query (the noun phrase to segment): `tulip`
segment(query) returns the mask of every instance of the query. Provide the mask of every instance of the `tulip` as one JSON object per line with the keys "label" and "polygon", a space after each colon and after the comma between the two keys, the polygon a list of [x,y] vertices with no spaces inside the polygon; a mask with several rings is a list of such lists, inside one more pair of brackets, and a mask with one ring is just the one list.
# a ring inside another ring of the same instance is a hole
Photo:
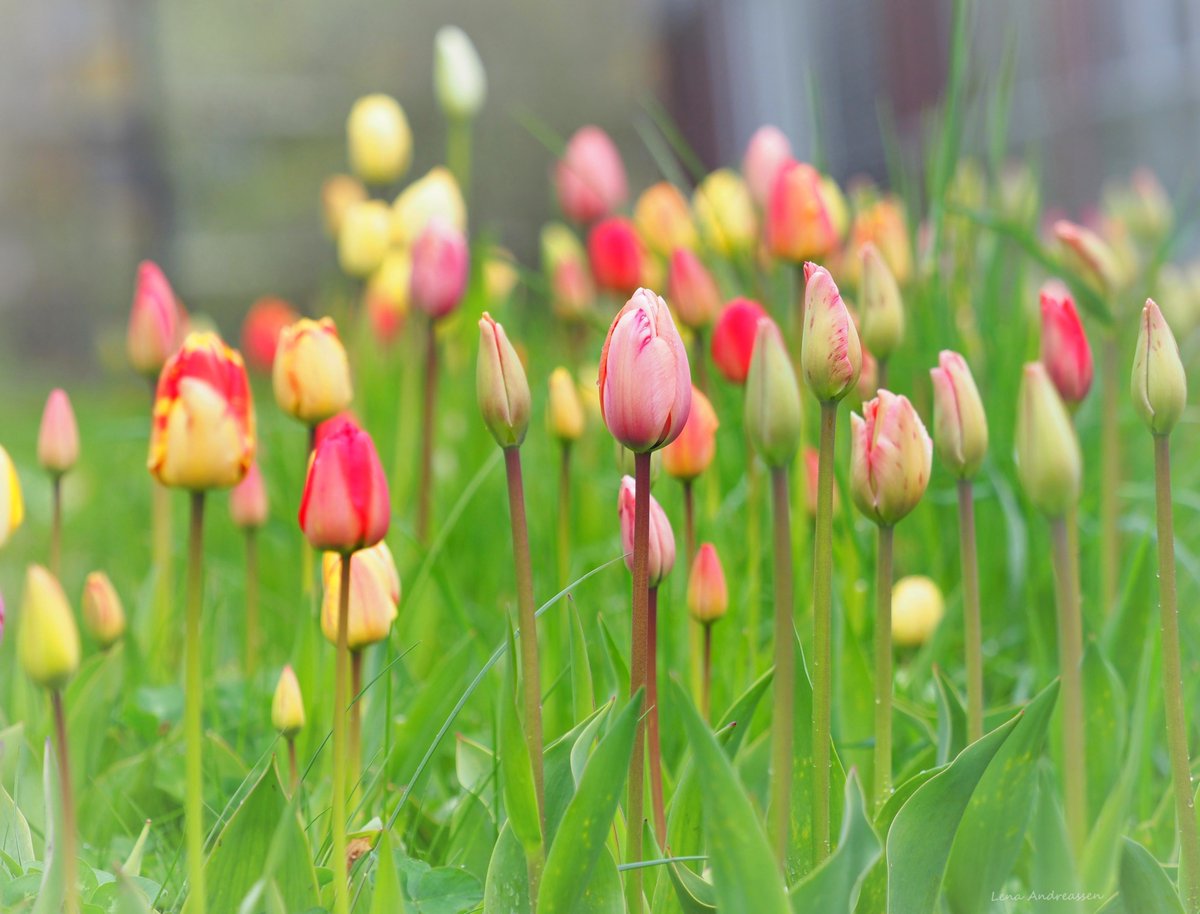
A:
{"label": "tulip", "polygon": [[840,240],[844,238],[849,230],[850,222],[849,208],[845,195],[835,179],[827,175],[821,175],[821,191],[836,238]]}
{"label": "tulip", "polygon": [[721,374],[732,383],[745,384],[749,372],[759,321],[767,317],[767,313],[758,302],[743,298],[736,298],[727,304],[718,318],[713,331],[711,350],[713,360]]}
{"label": "tulip", "polygon": [[24,517],[24,505],[18,477],[13,463],[7,451],[0,445],[0,548],[6,543],[11,535],[20,525]]}
{"label": "tulip", "polygon": [[1084,400],[1091,386],[1093,375],[1092,353],[1073,300],[1066,288],[1061,283],[1046,283],[1040,294],[1040,302],[1042,322],[1041,347],[1041,361],[1063,400],[1069,407],[1076,407]]}
{"label": "tulip", "polygon": [[862,273],[861,300],[862,328],[862,344],[881,362],[881,386],[886,379],[882,375],[887,362],[903,340],[905,319],[903,303],[897,281],[879,250],[870,242],[861,249]]}
{"label": "tulip", "polygon": [[368,184],[387,185],[396,181],[409,168],[412,152],[412,134],[402,107],[391,96],[377,93],[360,97],[352,107],[347,122],[348,155],[352,170]]}
{"label": "tulip", "polygon": [[662,257],[668,257],[676,249],[690,249],[695,247],[698,240],[688,201],[676,187],[668,182],[663,181],[650,186],[639,196],[634,209],[634,222],[642,240],[654,253]]}
{"label": "tulip", "polygon": [[1097,233],[1081,225],[1065,220],[1060,220],[1053,225],[1053,232],[1069,256],[1069,260],[1096,291],[1105,296],[1110,296],[1123,286],[1125,278],[1122,266],[1111,246]]}
{"label": "tulip", "polygon": [[621,295],[629,295],[641,285],[646,268],[646,255],[632,223],[623,218],[614,217],[605,219],[595,224],[589,233],[587,247],[592,275],[598,287]]}
{"label": "tulip", "polygon": [[287,301],[273,297],[264,297],[257,300],[248,311],[242,325],[241,348],[248,366],[262,372],[271,372],[278,345],[279,337],[283,329],[299,320],[299,316]]}
{"label": "tulip", "polygon": [[908,397],[880,389],[876,398],[864,404],[862,417],[852,414],[851,492],[856,504],[863,514],[880,526],[892,526],[912,511],[924,493],[928,483],[931,467],[932,442]]}
{"label": "tulip", "polygon": [[1148,298],[1142,313],[1131,379],[1131,393],[1136,411],[1155,436],[1168,436],[1183,414],[1187,397],[1186,377],[1176,340],[1156,303]]}
{"label": "tulip", "polygon": [[380,200],[365,200],[349,207],[344,214],[338,237],[338,259],[341,269],[349,276],[359,279],[367,277],[380,266],[388,250],[392,221],[387,205]]}
{"label": "tulip", "polygon": [[79,439],[75,415],[68,396],[62,388],[56,388],[49,395],[42,415],[37,447],[39,463],[54,477],[58,477],[72,468],[79,456]]}
{"label": "tulip", "polygon": [[272,700],[272,724],[288,742],[291,785],[293,793],[298,785],[298,772],[295,749],[295,737],[304,726],[306,722],[303,700],[298,680],[291,666],[285,664],[278,681]]}
{"label": "tulip", "polygon": [[127,337],[127,350],[129,361],[136,372],[151,377],[156,376],[166,361],[175,351],[183,340],[185,318],[183,310],[166,278],[158,266],[150,261],[143,261],[139,265]]}
{"label": "tulip", "polygon": [[503,304],[510,298],[520,279],[515,257],[511,251],[501,247],[495,247],[488,250],[483,265],[483,283],[486,301],[496,304]]}
{"label": "tulip", "polygon": [[805,267],[805,326],[801,352],[801,363],[807,385],[822,403],[839,401],[854,386],[862,366],[862,353],[860,341],[852,319],[832,278],[825,268],[809,263]]}
{"label": "tulip", "polygon": [[[386,639],[396,617],[401,593],[401,584],[392,554],[385,541],[381,540],[373,546],[356,552],[351,567],[347,641],[350,651],[358,651]],[[325,552],[323,559],[324,598],[322,603],[321,628],[325,639],[336,646],[338,638],[338,615],[342,558],[337,552]]]}
{"label": "tulip", "polygon": [[412,265],[410,292],[412,302],[432,319],[441,318],[453,311],[461,301],[466,289],[469,269],[469,253],[465,236],[455,227],[436,218],[428,224],[412,247]]}
{"label": "tulip", "polygon": [[1044,366],[1039,363],[1027,363],[1024,369],[1018,403],[1016,438],[1016,453],[1018,474],[1027,497],[1040,510],[1051,518],[1061,518],[1078,499],[1080,491],[1082,459],[1078,442],[1068,413]]}
{"label": "tulip", "polygon": [[676,248],[670,256],[667,285],[668,299],[681,323],[694,330],[699,330],[712,323],[721,307],[720,291],[713,277],[696,254],[685,248]]}
{"label": "tulip", "polygon": [[704,543],[697,553],[689,576],[687,592],[687,605],[693,620],[703,627],[702,691],[701,710],[703,716],[706,720],[710,717],[711,699],[711,681],[712,625],[726,614],[728,603],[728,593],[724,572],[715,546],[711,543]]}
{"label": "tulip", "polygon": [[690,412],[680,435],[663,449],[663,466],[667,474],[686,483],[691,482],[706,470],[715,456],[716,434],[719,423],[715,412],[708,398],[693,386]]}
{"label": "tulip", "polygon": [[347,408],[353,395],[347,354],[339,338],[334,322],[327,317],[318,321],[302,318],[281,332],[272,374],[276,402],[282,411],[310,426],[314,425]]}
{"label": "tulip", "polygon": [[619,152],[609,136],[600,127],[586,126],[577,131],[566,144],[563,156],[557,164],[554,175],[558,199],[563,212],[571,221],[581,224],[588,224],[612,213],[624,204],[628,195],[626,174]]}
{"label": "tulip", "polygon": [[554,369],[549,379],[549,403],[547,416],[550,433],[561,443],[566,445],[581,438],[585,430],[586,418],[582,401],[573,377],[565,367],[560,366]]}
{"label": "tulip", "polygon": [[718,169],[704,178],[693,193],[692,208],[701,237],[707,246],[726,257],[748,253],[752,249],[757,237],[758,226],[753,201],[745,183],[739,175],[728,169]]}
{"label": "tulip", "polygon": [[309,466],[299,513],[299,525],[314,549],[345,553],[356,552],[378,543],[387,532],[390,520],[390,506],[387,483],[371,437],[348,419],[317,444]]}
{"label": "tulip", "polygon": [[531,409],[531,396],[524,369],[502,326],[486,312],[479,321],[480,341],[476,377],[477,397],[485,423],[501,448],[519,447],[527,431]]}
{"label": "tulip", "polygon": [[455,26],[444,26],[438,30],[435,40],[434,81],[437,100],[444,113],[451,119],[470,119],[476,116],[484,104],[487,92],[486,74],[474,44],[462,29]]}
{"label": "tulip", "polygon": [[791,161],[778,168],[766,207],[766,221],[765,232],[767,248],[773,256],[797,263],[816,258],[824,258],[836,248],[839,240],[824,195],[821,176],[812,166],[805,163]]}
{"label": "tulip", "polygon": [[936,630],[944,615],[944,601],[941,591],[933,580],[925,576],[913,575],[902,578],[895,583],[892,592],[892,640],[898,647],[919,647],[925,644]]}
{"label": "tulip", "polygon": [[403,248],[414,244],[432,221],[439,220],[451,226],[465,235],[467,226],[466,206],[458,181],[446,167],[438,166],[404,189],[397,197],[392,206],[391,225],[392,241]]}
{"label": "tulip", "polygon": [[583,247],[570,229],[560,223],[549,223],[543,229],[541,235],[542,264],[549,281],[552,307],[556,315],[567,320],[577,320],[585,316],[592,303],[594,292],[589,267]]}
{"label": "tulip", "polygon": [[393,342],[404,326],[409,311],[411,278],[411,255],[407,249],[393,248],[388,253],[376,271],[367,282],[365,301],[368,316],[375,338],[385,345]]}
{"label": "tulip", "polygon": [[1104,198],[1105,210],[1128,225],[1133,234],[1150,245],[1164,238],[1170,231],[1174,222],[1174,215],[1170,198],[1153,171],[1144,167],[1139,167],[1133,173],[1127,185],[1105,188]]}
{"label": "tulip", "polygon": [[107,575],[101,571],[93,571],[86,577],[82,601],[82,615],[85,627],[103,649],[107,649],[117,642],[123,635],[126,627],[126,619],[120,598]]}
{"label": "tulip", "polygon": [[862,363],[859,375],[854,388],[857,398],[864,402],[874,397],[881,386],[880,379],[885,372],[881,373],[880,364],[865,346],[862,346]]}
{"label": "tulip", "polygon": [[330,237],[335,239],[339,236],[346,212],[353,206],[368,199],[367,190],[360,180],[349,175],[341,174],[333,174],[326,178],[321,187],[321,201],[323,224],[326,232]]}
{"label": "tulip", "polygon": [[786,467],[793,459],[799,446],[802,433],[802,415],[799,389],[791,362],[778,327],[771,319],[759,318],[747,382],[744,421],[750,441],[768,467],[775,469]]}
{"label": "tulip", "polygon": [[766,209],[773,185],[780,169],[792,159],[792,147],[786,135],[776,126],[765,125],[758,128],[750,138],[743,156],[741,170],[753,200],[762,209]]}
{"label": "tulip", "polygon": [[906,285],[912,274],[912,255],[908,229],[903,206],[896,197],[884,196],[858,211],[851,229],[851,244],[855,250],[860,250],[869,244],[874,246],[899,286]]}
{"label": "tulip", "polygon": [[959,479],[968,479],[976,474],[986,454],[988,445],[988,427],[983,405],[968,365],[962,356],[953,351],[943,350],[939,355],[939,366],[930,370],[933,385],[935,441],[940,459]]}

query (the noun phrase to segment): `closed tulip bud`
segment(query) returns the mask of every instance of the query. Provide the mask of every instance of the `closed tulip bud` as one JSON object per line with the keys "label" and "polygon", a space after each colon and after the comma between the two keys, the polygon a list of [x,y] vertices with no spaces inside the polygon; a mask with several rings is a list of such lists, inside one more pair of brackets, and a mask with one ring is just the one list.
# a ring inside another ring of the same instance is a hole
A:
{"label": "closed tulip bud", "polygon": [[685,248],[677,248],[670,256],[667,284],[668,298],[681,322],[692,329],[703,328],[712,323],[721,307],[720,291],[713,277],[696,254]]}
{"label": "closed tulip bud", "polygon": [[531,409],[531,395],[523,365],[501,325],[485,312],[479,322],[480,342],[477,360],[476,382],[478,403],[486,425],[501,448],[517,447],[521,444],[527,431]]}
{"label": "closed tulip bud", "polygon": [[775,179],[782,166],[792,160],[792,147],[786,135],[776,126],[765,125],[758,128],[750,138],[743,156],[741,169],[751,196],[760,208],[766,209]]}
{"label": "closed tulip bud", "polygon": [[862,271],[861,302],[862,328],[862,344],[878,358],[886,360],[895,352],[903,339],[905,319],[902,298],[895,278],[886,262],[874,244],[869,243],[861,249]]}
{"label": "closed tulip bud", "polygon": [[693,619],[702,624],[710,624],[725,616],[728,605],[728,592],[724,572],[715,546],[711,543],[705,543],[700,546],[693,563],[688,583],[687,596],[688,609]]}
{"label": "closed tulip bud", "polygon": [[1131,393],[1136,411],[1155,435],[1168,435],[1181,417],[1186,404],[1187,394],[1186,376],[1175,338],[1156,303],[1147,298],[1141,318],[1131,380]]}
{"label": "closed tulip bud", "polygon": [[62,388],[55,388],[50,394],[45,405],[39,430],[37,451],[39,463],[53,476],[59,476],[72,468],[79,457],[79,437],[75,415],[68,396]]}
{"label": "closed tulip bud", "polygon": [[851,242],[856,250],[868,244],[873,244],[891,272],[896,283],[901,286],[906,285],[912,274],[912,256],[906,218],[902,204],[895,197],[883,196],[864,207],[856,214],[851,232]]}
{"label": "closed tulip bud", "polygon": [[563,156],[556,165],[555,182],[559,203],[567,219],[580,224],[587,224],[612,213],[624,204],[628,196],[626,173],[619,151],[607,133],[595,126],[586,126],[579,129],[568,141]]}
{"label": "closed tulip bud", "polygon": [[693,213],[701,236],[707,246],[721,254],[727,256],[750,251],[757,240],[758,225],[753,201],[745,183],[739,175],[728,169],[718,169],[704,178],[693,193],[692,202]]}
{"label": "closed tulip bud", "polygon": [[892,640],[897,647],[919,647],[926,643],[936,630],[944,615],[944,601],[941,591],[933,580],[924,576],[914,575],[902,578],[895,583],[892,594]]}
{"label": "closed tulip bud", "polygon": [[184,334],[185,315],[167,279],[158,266],[150,261],[143,261],[139,265],[127,337],[127,352],[130,363],[136,372],[150,376],[156,375],[182,342]]}
{"label": "closed tulip bud", "polygon": [[272,724],[286,739],[292,739],[302,730],[306,722],[303,700],[298,680],[291,666],[286,664],[282,671],[273,696],[271,714]]}
{"label": "closed tulip bud", "polygon": [[305,424],[313,425],[347,408],[352,400],[352,388],[348,358],[332,319],[327,317],[317,321],[304,317],[281,331],[273,367],[273,386],[276,402],[282,411]]}
{"label": "closed tulip bud", "polygon": [[387,253],[391,234],[391,214],[386,204],[378,200],[367,200],[350,206],[344,215],[338,238],[338,256],[339,266],[348,276],[361,279],[367,277],[378,268]]}
{"label": "closed tulip bud", "polygon": [[19,659],[27,675],[38,685],[51,690],[61,690],[78,669],[80,658],[80,646],[79,635],[71,609],[59,582],[48,570],[39,565],[31,565],[27,570],[24,591],[19,615],[18,648]]}
{"label": "closed tulip bud", "polygon": [[85,628],[104,650],[117,642],[125,632],[126,620],[120,598],[107,575],[100,571],[93,571],[86,577],[82,601],[82,615]]}
{"label": "closed tulip bud", "polygon": [[744,422],[751,444],[769,467],[778,468],[788,465],[797,453],[802,433],[802,413],[799,389],[792,364],[777,325],[765,316],[759,320],[746,387]]}
{"label": "closed tulip bud", "polygon": [[368,184],[387,185],[397,180],[409,167],[412,151],[412,136],[408,121],[403,110],[396,100],[386,94],[376,93],[359,98],[352,107],[347,123],[348,156],[352,170]]}
{"label": "closed tulip bud", "polygon": [[877,361],[867,348],[862,347],[862,364],[857,382],[855,386],[855,392],[859,400],[864,402],[872,398],[879,388],[879,366]]}
{"label": "closed tulip bud", "polygon": [[242,325],[241,340],[241,350],[249,368],[264,372],[271,372],[281,331],[298,320],[300,316],[286,301],[273,297],[264,297],[257,300],[248,311]]}
{"label": "closed tulip bud", "polygon": [[255,420],[248,380],[242,358],[214,333],[192,333],[163,368],[157,386],[147,468],[161,484],[196,491],[234,486],[244,477],[255,456]]}
{"label": "closed tulip bud", "polygon": [[687,200],[677,188],[668,182],[663,181],[650,186],[640,196],[635,204],[634,221],[641,238],[653,252],[663,257],[669,256],[676,248],[693,248],[697,243],[697,235]]}
{"label": "closed tulip bud", "polygon": [[934,398],[934,435],[939,457],[951,472],[960,478],[970,478],[978,472],[988,448],[988,429],[985,411],[971,372],[964,358],[956,352],[944,350],[939,354],[939,365],[931,370]]}
{"label": "closed tulip bud", "polygon": [[244,479],[230,491],[230,513],[234,524],[242,529],[251,530],[264,526],[269,516],[269,509],[267,493],[258,463],[253,462]]}
{"label": "closed tulip bud", "polygon": [[1019,395],[1016,435],[1016,459],[1019,478],[1026,495],[1034,506],[1051,518],[1063,517],[1079,499],[1082,472],[1082,458],[1074,428],[1066,408],[1042,363],[1027,363],[1024,368]]}
{"label": "closed tulip bud", "polygon": [[591,271],[596,284],[599,288],[622,295],[629,295],[641,285],[646,268],[646,255],[633,224],[624,218],[612,217],[599,222],[589,231],[587,247]]}
{"label": "closed tulip bud", "polygon": [[1147,167],[1139,167],[1133,173],[1130,184],[1132,205],[1125,218],[1134,233],[1144,238],[1156,240],[1166,236],[1171,230],[1174,220],[1174,215],[1170,198],[1154,172]]}
{"label": "closed tulip bud", "polygon": [[[349,622],[347,632],[349,650],[355,651],[386,639],[396,617],[400,596],[400,580],[391,552],[383,540],[372,547],[354,553],[350,568]],[[324,593],[321,620],[322,634],[332,645],[337,643],[342,556],[329,552],[323,557]]]}
{"label": "closed tulip bud", "polygon": [[725,378],[734,384],[744,384],[748,374],[760,320],[767,317],[767,312],[756,301],[738,297],[727,304],[718,318],[713,331],[711,346],[712,357],[718,369]]}
{"label": "closed tulip bud", "polygon": [[368,280],[365,299],[368,318],[375,336],[381,342],[385,344],[392,342],[403,328],[409,311],[411,278],[411,257],[408,250],[393,248],[385,257],[379,268]]}
{"label": "closed tulip bud", "polygon": [[382,540],[390,523],[390,505],[387,482],[371,437],[350,419],[342,419],[319,440],[309,466],[299,512],[299,525],[313,547],[320,550],[348,553],[364,549]]}
{"label": "closed tulip bud", "polygon": [[932,442],[914,407],[905,396],[880,389],[876,398],[863,404],[863,415],[851,414],[851,491],[856,505],[864,515],[881,526],[892,526],[914,509],[927,489],[931,468]]}
{"label": "closed tulip bud", "polygon": [[485,102],[487,91],[486,74],[474,44],[463,30],[455,26],[443,26],[437,33],[435,39],[434,85],[438,102],[446,116],[453,119],[469,119],[476,116]]}
{"label": "closed tulip bud", "polygon": [[[651,494],[650,499],[648,564],[649,584],[651,588],[657,587],[673,568],[676,557],[676,547],[672,529],[668,518],[656,499]],[[633,477],[626,475],[622,480],[619,492],[618,514],[620,522],[622,545],[626,565],[632,574],[634,557],[634,536],[636,493],[636,484]]]}
{"label": "closed tulip bud", "polygon": [[15,467],[7,451],[0,445],[0,548],[6,543],[11,535],[22,523],[24,516],[24,507],[21,489]]}
{"label": "closed tulip bud", "polygon": [[766,210],[766,242],[769,252],[775,257],[794,262],[825,257],[835,249],[839,240],[825,200],[821,175],[812,166],[805,163],[790,161],[782,166],[777,173],[770,194]]}
{"label": "closed tulip bud", "polygon": [[360,180],[352,176],[343,174],[333,174],[326,178],[321,187],[321,202],[323,223],[326,232],[330,237],[335,239],[339,236],[346,212],[353,206],[366,200],[368,196],[366,189]]}
{"label": "closed tulip bud", "polygon": [[1097,292],[1103,295],[1112,295],[1124,285],[1124,268],[1110,245],[1097,233],[1081,225],[1065,220],[1060,220],[1053,225],[1054,234],[1061,243],[1071,263]]}
{"label": "closed tulip bud", "polygon": [[862,349],[854,323],[835,283],[826,269],[808,262],[805,266],[805,327],[801,352],[801,361],[806,383],[820,402],[836,402],[854,387],[862,367]]}
{"label": "closed tulip bud", "polygon": [[663,466],[668,475],[683,481],[691,481],[703,473],[711,463],[715,455],[716,434],[719,424],[716,414],[708,398],[697,388],[693,387],[691,408],[686,422],[680,435],[662,450]]}
{"label": "closed tulip bud", "polygon": [[582,437],[586,423],[584,408],[575,380],[566,368],[559,366],[550,374],[549,385],[548,426],[553,437],[563,444],[573,442]]}
{"label": "closed tulip bud", "polygon": [[459,185],[451,172],[443,166],[437,166],[404,189],[397,197],[392,206],[392,239],[395,244],[405,247],[413,245],[432,221],[439,220],[453,227],[465,236],[467,225],[466,206]]}
{"label": "closed tulip bud", "polygon": [[1087,395],[1093,380],[1093,363],[1091,350],[1074,302],[1064,284],[1051,282],[1043,286],[1040,295],[1041,319],[1041,361],[1063,400],[1070,408],[1079,405]]}
{"label": "closed tulip bud", "polygon": [[466,238],[457,228],[436,218],[428,224],[411,249],[412,265],[410,292],[412,303],[432,319],[444,317],[458,307],[465,293],[469,274],[469,253]]}
{"label": "closed tulip bud", "polygon": [[655,450],[668,444],[680,434],[690,412],[692,385],[686,350],[663,299],[647,289],[638,289],[613,320],[602,349],[598,375],[598,385],[601,413],[609,432],[625,447],[637,454]]}

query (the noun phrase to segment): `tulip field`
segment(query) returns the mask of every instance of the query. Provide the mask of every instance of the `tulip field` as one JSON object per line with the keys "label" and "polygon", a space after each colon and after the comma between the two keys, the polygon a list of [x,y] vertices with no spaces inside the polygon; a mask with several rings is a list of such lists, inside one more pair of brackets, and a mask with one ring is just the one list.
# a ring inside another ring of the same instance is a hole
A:
{"label": "tulip field", "polygon": [[[397,94],[364,94],[347,114],[346,155],[309,194],[329,236],[328,282],[303,301],[261,300],[225,321],[155,262],[128,263],[130,306],[113,303],[125,358],[97,379],[0,364],[0,911],[136,914],[386,914],[981,914],[1200,913],[1200,842],[1194,796],[1200,644],[1199,435],[1185,380],[1200,354],[1200,263],[1188,262],[1198,209],[1173,176],[1131,167],[1097,191],[1089,214],[1064,213],[1021,157],[989,156],[970,146],[958,73],[924,143],[929,163],[876,182],[813,164],[774,126],[756,131],[740,160],[706,172],[666,117],[655,122],[661,181],[631,187],[620,150],[600,127],[567,124],[544,151],[554,206],[538,239],[504,239],[539,255],[519,259],[471,215],[472,121],[488,98],[485,70],[468,36],[453,27],[438,34],[434,83],[446,134],[414,137]],[[445,163],[422,175],[410,172],[413,143],[445,146]]]}

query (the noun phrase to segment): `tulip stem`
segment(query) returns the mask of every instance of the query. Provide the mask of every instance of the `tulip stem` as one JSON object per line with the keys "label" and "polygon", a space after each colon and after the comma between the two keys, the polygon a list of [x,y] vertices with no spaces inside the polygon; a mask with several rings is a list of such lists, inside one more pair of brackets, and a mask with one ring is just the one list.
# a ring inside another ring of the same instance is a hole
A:
{"label": "tulip stem", "polygon": [[335,671],[333,729],[333,771],[331,829],[332,835],[332,860],[335,914],[350,914],[348,880],[346,822],[347,716],[350,655],[348,644],[349,609],[353,552],[343,555],[340,565],[339,600]]}
{"label": "tulip stem", "polygon": [[447,120],[447,165],[454,176],[465,199],[469,200],[470,196],[471,161],[471,119],[464,117],[450,116]]}
{"label": "tulip stem", "polygon": [[649,757],[652,803],[656,835],[660,848],[666,848],[666,826],[661,764],[661,748],[659,732],[659,717],[657,681],[657,622],[658,586],[650,588],[648,605],[647,690],[648,709],[647,714],[648,752]]}
{"label": "tulip stem", "polygon": [[421,476],[418,494],[417,539],[422,544],[427,546],[432,503],[432,474],[433,440],[435,429],[435,414],[437,395],[438,369],[436,322],[431,318],[428,323],[425,364],[425,378],[422,423],[421,464]]}
{"label": "tulip stem", "polygon": [[191,491],[186,615],[184,644],[185,658],[185,709],[184,718],[186,753],[185,780],[185,822],[189,880],[189,914],[205,914],[207,903],[205,886],[202,763],[202,664],[201,617],[203,594],[203,532],[205,491]]}
{"label": "tulip stem", "polygon": [[821,410],[814,548],[813,595],[814,600],[813,713],[813,737],[814,787],[813,810],[814,836],[814,865],[821,862],[830,854],[830,750],[832,709],[831,704],[832,682],[831,678],[832,552],[832,525],[833,467],[837,409],[836,401],[821,402]]}
{"label": "tulip stem", "polygon": [[793,755],[795,654],[793,573],[787,467],[772,467],[771,476],[773,508],[774,580],[774,631],[775,653],[774,696],[771,753],[771,783],[770,824],[772,838],[779,866],[786,873],[788,842],[790,828]]}
{"label": "tulip stem", "polygon": [[[688,629],[689,635],[688,678],[693,700],[702,700],[703,677],[701,654],[703,647],[703,636],[701,623],[689,618]],[[694,480],[682,480],[685,520],[685,557],[686,579],[689,583],[696,552]]]}
{"label": "tulip stem", "polygon": [[299,779],[295,741],[294,737],[287,737],[291,791],[292,790],[293,795],[298,788],[299,784]]}
{"label": "tulip stem", "polygon": [[[306,537],[302,537],[302,596],[309,598],[310,607],[314,615],[319,613],[314,577],[315,556],[313,547]],[[308,464],[316,450],[316,437],[317,425],[308,426],[308,435],[305,456],[305,474],[307,474]]]}
{"label": "tulip stem", "polygon": [[52,573],[57,579],[60,575],[61,553],[62,505],[62,475],[56,472],[52,477],[52,522],[50,568]]}
{"label": "tulip stem", "polygon": [[1101,577],[1103,613],[1110,614],[1115,608],[1119,572],[1118,491],[1120,484],[1120,444],[1118,390],[1120,373],[1118,344],[1115,333],[1110,332],[1104,336],[1101,346],[1102,373],[1101,438],[1101,466],[1102,484],[1100,493],[1101,533]]}
{"label": "tulip stem", "polygon": [[172,505],[169,489],[155,480],[152,484],[152,561],[155,579],[151,636],[149,644],[157,646],[157,669],[159,673],[174,668],[177,658],[177,639],[170,636],[173,592],[172,567]]}
{"label": "tulip stem", "polygon": [[703,626],[703,662],[701,710],[703,718],[707,723],[711,718],[711,679],[712,657],[712,622],[705,622]]}
{"label": "tulip stem", "polygon": [[1064,794],[1067,831],[1076,854],[1083,850],[1087,828],[1084,713],[1081,676],[1082,636],[1078,581],[1073,578],[1068,532],[1064,518],[1058,517],[1051,520],[1058,615],[1059,656],[1063,703],[1062,709],[1064,768]]}
{"label": "tulip stem", "polygon": [[60,845],[65,889],[64,910],[69,914],[79,914],[79,891],[77,873],[77,856],[76,847],[77,839],[75,810],[70,771],[67,731],[61,690],[55,689],[51,694],[58,751],[58,761],[60,788],[62,836]]}
{"label": "tulip stem", "polygon": [[1172,772],[1180,847],[1180,891],[1189,914],[1200,911],[1200,839],[1194,805],[1188,746],[1187,718],[1183,690],[1177,604],[1169,435],[1154,435],[1160,600],[1163,686],[1168,746]]}
{"label": "tulip stem", "polygon": [[565,587],[569,584],[570,562],[570,514],[571,488],[570,484],[571,448],[570,442],[564,442],[561,447],[561,454],[558,499],[558,517],[557,540],[559,581],[560,587]]}
{"label": "tulip stem", "polygon": [[259,604],[259,574],[258,543],[256,530],[251,527],[246,529],[246,612],[245,653],[245,678],[248,682],[253,679],[256,671],[260,639]]}
{"label": "tulip stem", "polygon": [[[630,696],[647,687],[648,672],[649,554],[649,533],[651,452],[635,453],[635,491],[634,556],[632,582],[632,620],[631,629]],[[626,818],[626,863],[636,863],[642,860],[645,751],[645,724],[643,716],[638,718],[628,777],[628,806]],[[629,914],[641,914],[643,907],[641,867],[635,867],[626,871],[626,900]]]}
{"label": "tulip stem", "polygon": [[878,529],[878,548],[876,566],[876,611],[874,641],[875,647],[875,748],[874,756],[876,809],[881,809],[891,792],[893,667],[892,658],[892,592],[894,527],[882,524]]}
{"label": "tulip stem", "polygon": [[361,775],[361,732],[362,714],[361,701],[363,657],[363,649],[351,651],[351,679],[349,713],[349,765],[354,784],[356,785]]}
{"label": "tulip stem", "polygon": [[748,443],[747,464],[747,550],[749,567],[747,577],[747,613],[746,624],[749,670],[746,679],[750,682],[754,681],[759,671],[758,666],[761,604],[761,579],[762,553],[760,507],[761,495],[761,472],[752,448]]}
{"label": "tulip stem", "polygon": [[967,720],[968,742],[973,743],[983,736],[983,680],[979,580],[973,486],[969,479],[960,479],[958,483],[958,500],[961,558],[964,594],[964,630],[967,678]]}
{"label": "tulip stem", "polygon": [[877,364],[876,392],[881,389],[887,389],[888,371],[889,360],[885,358],[879,358]]}

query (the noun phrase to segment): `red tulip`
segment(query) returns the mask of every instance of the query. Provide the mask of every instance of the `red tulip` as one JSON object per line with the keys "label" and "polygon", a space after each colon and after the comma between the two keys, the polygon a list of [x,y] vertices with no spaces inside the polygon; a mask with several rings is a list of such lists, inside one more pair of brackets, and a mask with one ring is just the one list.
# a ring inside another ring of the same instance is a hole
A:
{"label": "red tulip", "polygon": [[283,299],[268,296],[258,299],[248,311],[242,325],[241,348],[249,367],[262,372],[269,372],[272,367],[281,330],[299,320],[297,312]]}
{"label": "red tulip", "polygon": [[671,255],[667,279],[668,299],[682,323],[694,329],[700,328],[712,323],[721,305],[720,293],[717,284],[698,256],[686,248],[678,248]]}
{"label": "red tulip", "polygon": [[556,166],[555,181],[559,202],[565,215],[573,221],[584,224],[592,222],[613,212],[626,201],[628,194],[627,181],[624,166],[616,146],[603,130],[594,126],[585,126],[577,131],[568,142],[563,156]]}
{"label": "red tulip", "polygon": [[[651,494],[650,501],[648,561],[649,587],[657,587],[674,566],[676,555],[676,546],[670,522],[657,500]],[[633,570],[636,485],[633,477],[626,475],[622,480],[619,492],[618,509],[625,562],[631,574]]]}
{"label": "red tulip", "polygon": [[182,342],[185,330],[185,314],[165,276],[157,265],[150,261],[143,261],[139,265],[127,337],[127,353],[131,364],[138,373],[155,376]]}
{"label": "red tulip", "polygon": [[387,482],[371,436],[349,420],[342,420],[317,446],[310,463],[299,513],[299,524],[314,549],[350,553],[372,546],[385,536],[390,522],[390,506]]}
{"label": "red tulip", "polygon": [[645,254],[642,244],[632,223],[624,218],[613,217],[597,223],[590,231],[587,242],[588,255],[594,280],[598,287],[622,295],[629,295],[641,285],[645,268]]}
{"label": "red tulip", "polygon": [[1041,359],[1061,397],[1069,406],[1076,406],[1084,400],[1093,381],[1093,360],[1089,343],[1073,300],[1064,284],[1052,281],[1044,285],[1040,294],[1041,318]]}
{"label": "red tulip", "polygon": [[725,378],[736,384],[744,384],[749,370],[759,319],[769,316],[762,306],[750,299],[737,298],[727,304],[717,320],[713,333],[711,349],[714,362]]}
{"label": "red tulip", "polygon": [[445,221],[434,218],[421,233],[411,248],[412,267],[410,286],[412,302],[434,320],[447,315],[460,304],[466,289],[469,270],[469,253],[466,239],[462,232]]}

